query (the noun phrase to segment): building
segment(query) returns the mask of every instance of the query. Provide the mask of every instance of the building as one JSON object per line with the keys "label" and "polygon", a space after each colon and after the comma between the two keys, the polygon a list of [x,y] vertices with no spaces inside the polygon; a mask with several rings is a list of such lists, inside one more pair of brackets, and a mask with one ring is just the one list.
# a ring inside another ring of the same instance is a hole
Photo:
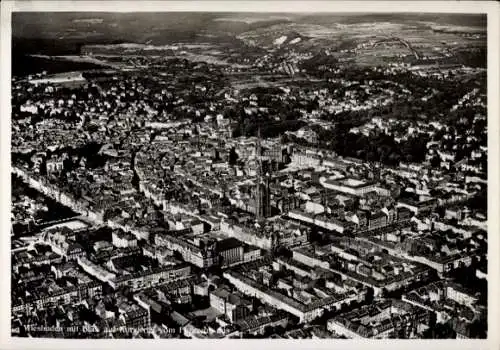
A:
{"label": "building", "polygon": [[372,182],[367,182],[360,180],[352,178],[342,178],[344,179],[332,180],[327,180],[322,184],[325,188],[333,190],[350,195],[361,197],[370,192],[377,190],[377,185]]}
{"label": "building", "polygon": [[108,281],[110,285],[115,290],[121,287],[129,287],[132,291],[153,287],[163,283],[169,282],[189,277],[191,273],[191,269],[189,265],[185,264],[178,264],[178,265],[157,268],[147,271],[118,276]]}
{"label": "building", "polygon": [[248,262],[257,260],[261,258],[262,257],[260,248],[247,245],[244,246],[243,260],[244,262]]}
{"label": "building", "polygon": [[254,334],[252,335],[264,334],[266,327],[270,327],[281,326],[284,328],[288,325],[289,318],[285,312],[279,311],[277,313],[267,316],[260,316],[253,315],[246,318],[242,320],[237,321],[236,324],[238,326],[240,334]]}
{"label": "building", "polygon": [[436,314],[436,322],[445,323],[454,318],[458,318],[470,323],[475,319],[480,318],[485,316],[485,306],[479,304],[476,296],[472,295],[460,286],[452,282],[439,280],[422,287],[413,290],[403,295],[402,300],[424,309],[428,310]]}
{"label": "building", "polygon": [[47,174],[56,173],[60,173],[64,168],[64,159],[54,158],[47,160],[46,165],[46,170]]}
{"label": "building", "polygon": [[341,335],[353,339],[371,338],[376,339],[383,339],[387,338],[391,335],[395,335],[399,338],[409,338],[414,337],[428,328],[430,319],[430,313],[423,309],[414,306],[406,302],[394,299],[390,299],[380,301],[370,305],[366,305],[354,310],[335,317],[327,321],[327,330],[337,335]]}
{"label": "building", "polygon": [[291,159],[293,164],[295,164],[301,167],[305,167],[310,168],[310,167],[315,168],[320,166],[322,159],[319,155],[306,153],[305,152],[295,151],[292,155]]}
{"label": "building", "polygon": [[128,232],[124,232],[120,230],[114,230],[112,233],[112,243],[115,247],[120,248],[137,247],[137,238],[132,234]]}
{"label": "building", "polygon": [[374,250],[370,243],[361,240],[348,238],[337,238],[334,243],[315,249],[311,247],[303,247],[293,250],[293,259],[311,268],[320,267],[340,275],[345,279],[351,280],[373,289],[375,296],[379,296],[383,295],[384,291],[393,291],[410,285],[418,281],[426,280],[430,274],[430,270],[427,266],[392,256],[381,251]]}
{"label": "building", "polygon": [[469,307],[473,307],[477,303],[478,299],[476,296],[470,294],[469,292],[459,285],[455,283],[449,283],[446,287],[446,297],[458,303]]}
{"label": "building", "polygon": [[379,240],[375,240],[372,238],[359,238],[381,251],[386,251],[393,256],[406,259],[410,261],[426,265],[436,270],[440,275],[458,268],[461,266],[470,266],[472,262],[472,258],[477,255],[477,251],[463,252],[452,252],[451,254],[447,254],[442,251],[437,255],[435,251],[425,252],[420,252],[418,247],[422,245],[421,240],[411,237],[407,237],[394,245],[390,242]]}
{"label": "building", "polygon": [[30,295],[22,300],[12,300],[12,311],[15,312],[33,310],[39,311],[49,306],[64,305],[73,303],[76,304],[88,298],[92,298],[101,295],[102,291],[102,284],[94,281],[92,281],[87,283],[75,285],[68,287],[59,289],[50,293],[47,291],[37,292],[39,291],[32,290]]}
{"label": "building", "polygon": [[364,293],[354,293],[326,297],[307,304],[291,298],[283,294],[271,289],[255,280],[245,276],[238,272],[234,271],[227,271],[222,275],[240,291],[246,295],[258,298],[263,302],[274,307],[288,312],[298,317],[301,323],[309,322],[321,316],[327,310],[340,309],[342,304],[347,304],[364,297]]}
{"label": "building", "polygon": [[380,211],[379,212],[371,213],[368,217],[368,229],[370,230],[374,230],[387,226],[388,223],[387,216],[384,212]]}
{"label": "building", "polygon": [[321,214],[315,215],[304,211],[299,209],[289,211],[288,216],[293,219],[306,223],[312,224],[330,231],[335,231],[340,233],[344,233],[345,231],[352,230],[356,227],[356,224],[352,222],[344,220],[344,221],[331,217],[325,214]]}
{"label": "building", "polygon": [[278,143],[269,148],[265,149],[264,148],[263,155],[264,157],[268,158],[272,161],[276,162],[277,163],[283,163],[283,158],[284,160],[283,154],[283,150],[280,144]]}
{"label": "building", "polygon": [[104,282],[108,282],[114,279],[116,275],[105,268],[99,265],[92,262],[85,257],[81,257],[77,259],[78,265],[86,272],[98,279],[100,281]]}
{"label": "building", "polygon": [[252,227],[240,224],[236,221],[231,219],[227,220],[223,219],[220,225],[221,233],[228,237],[233,237],[247,244],[252,246],[256,246],[262,249],[272,249],[274,242],[270,235],[263,234],[254,227]]}
{"label": "building", "polygon": [[155,244],[158,246],[164,246],[173,251],[176,251],[180,253],[185,261],[202,268],[206,268],[218,264],[219,260],[217,255],[215,242],[208,244],[204,244],[202,247],[181,238],[175,237],[165,234],[157,234],[155,237]]}
{"label": "building", "polygon": [[163,246],[156,246],[147,244],[143,248],[143,255],[156,259],[160,265],[174,265],[178,262],[173,255],[173,251]]}
{"label": "building", "polygon": [[220,261],[221,266],[229,266],[236,263],[242,262],[244,259],[244,248],[243,243],[235,238],[226,238],[216,243],[216,248],[221,260]]}
{"label": "building", "polygon": [[397,203],[397,207],[403,207],[408,209],[415,214],[432,212],[437,206],[438,202],[435,198],[430,198],[422,196],[417,200],[410,198],[403,198],[399,199]]}
{"label": "building", "polygon": [[405,207],[398,207],[396,210],[397,215],[397,219],[399,222],[403,222],[411,220],[411,216],[412,217],[414,213],[409,209]]}
{"label": "building", "polygon": [[150,326],[150,317],[149,312],[145,309],[141,307],[134,304],[123,303],[123,304],[119,306],[119,320],[123,322],[127,333],[133,331],[146,331]]}
{"label": "building", "polygon": [[93,247],[95,252],[97,253],[105,251],[107,251],[109,252],[113,250],[113,244],[108,241],[104,241],[104,240],[102,241],[97,241],[94,245]]}
{"label": "building", "polygon": [[210,306],[222,313],[233,323],[243,319],[247,318],[251,311],[252,307],[252,303],[248,300],[244,298],[241,294],[237,293],[231,293],[228,289],[224,288],[218,288],[210,293]]}
{"label": "building", "polygon": [[52,249],[55,253],[65,257],[69,260],[77,260],[78,258],[86,256],[86,253],[84,249],[80,244],[76,242],[76,236],[75,232],[68,229],[59,230],[55,229],[54,230],[48,231],[44,233],[44,241],[50,245]]}

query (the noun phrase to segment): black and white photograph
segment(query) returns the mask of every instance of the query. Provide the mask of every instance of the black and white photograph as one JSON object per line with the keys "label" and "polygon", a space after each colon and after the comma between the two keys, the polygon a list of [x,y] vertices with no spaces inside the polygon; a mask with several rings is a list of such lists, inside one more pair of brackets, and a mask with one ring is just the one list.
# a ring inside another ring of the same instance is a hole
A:
{"label": "black and white photograph", "polygon": [[488,186],[489,130],[493,117],[488,118],[489,35],[489,14],[476,13],[438,12],[296,12],[278,11],[122,11],[71,11],[12,11],[10,27],[9,130],[9,164],[4,165],[10,185],[7,263],[1,268],[10,284],[9,337],[18,338],[95,339],[272,339],[276,340],[409,339],[490,339],[496,328],[491,324],[488,288],[492,275],[488,241],[499,232],[490,222]]}

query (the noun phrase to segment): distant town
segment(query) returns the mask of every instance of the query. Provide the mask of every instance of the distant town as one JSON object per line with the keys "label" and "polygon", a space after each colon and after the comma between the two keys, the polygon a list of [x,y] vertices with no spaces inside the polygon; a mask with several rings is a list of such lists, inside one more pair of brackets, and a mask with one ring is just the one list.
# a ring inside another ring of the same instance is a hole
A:
{"label": "distant town", "polygon": [[[28,52],[24,59],[37,60],[38,71],[19,73],[12,76],[12,207],[11,212],[12,336],[25,337],[84,338],[163,338],[390,339],[462,339],[487,337],[488,234],[487,229],[487,114],[484,27],[474,29],[434,24],[426,30],[407,19],[403,27],[397,20],[359,18],[340,27],[345,41],[334,48],[319,29],[300,18],[235,29],[236,24],[189,39],[158,44],[156,37],[140,42],[101,42],[90,37],[73,52]],[[88,22],[73,14],[69,33],[106,24],[107,19]],[[49,48],[75,44],[69,39],[46,38]],[[220,33],[229,28],[237,33],[229,38]],[[230,20],[216,17],[217,26]],[[208,33],[222,40],[215,45]]]}

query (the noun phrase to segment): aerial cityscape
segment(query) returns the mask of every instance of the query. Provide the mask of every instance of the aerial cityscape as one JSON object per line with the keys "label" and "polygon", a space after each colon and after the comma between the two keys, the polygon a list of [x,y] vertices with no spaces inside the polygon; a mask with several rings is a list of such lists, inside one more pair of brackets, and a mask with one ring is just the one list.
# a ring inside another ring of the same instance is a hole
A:
{"label": "aerial cityscape", "polygon": [[486,15],[414,13],[191,13],[17,12],[12,14],[11,141],[11,336],[17,337],[64,338],[222,339],[229,338],[294,339],[484,339],[488,337],[487,128],[487,44]]}

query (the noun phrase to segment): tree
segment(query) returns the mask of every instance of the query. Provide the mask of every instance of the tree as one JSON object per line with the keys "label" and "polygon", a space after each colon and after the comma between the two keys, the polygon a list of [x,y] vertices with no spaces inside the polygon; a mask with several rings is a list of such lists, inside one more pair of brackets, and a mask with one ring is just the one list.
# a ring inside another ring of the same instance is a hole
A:
{"label": "tree", "polygon": [[370,287],[367,290],[366,296],[365,297],[366,303],[371,304],[373,302],[374,296],[374,289]]}
{"label": "tree", "polygon": [[488,170],[488,158],[486,154],[482,154],[480,159],[480,163],[481,169],[482,171],[487,172]]}
{"label": "tree", "polygon": [[179,251],[175,250],[173,254],[173,256],[175,259],[183,261],[184,260],[181,253]]}
{"label": "tree", "polygon": [[473,322],[470,326],[471,339],[472,338],[479,338],[483,339],[487,338],[487,324],[486,319],[482,318],[484,319],[477,320]]}
{"label": "tree", "polygon": [[290,142],[291,141],[289,136],[287,134],[283,133],[280,138],[281,145],[282,144],[286,144]]}
{"label": "tree", "polygon": [[235,147],[232,147],[229,153],[229,165],[233,166],[236,165],[238,158],[239,158],[237,153]]}
{"label": "tree", "polygon": [[430,163],[433,168],[438,168],[440,166],[441,160],[440,162],[440,157],[436,155],[431,159]]}
{"label": "tree", "polygon": [[426,339],[455,339],[456,337],[456,333],[453,329],[450,323],[449,322],[447,323],[436,323],[433,327],[429,327],[426,331],[423,332],[423,338]]}

